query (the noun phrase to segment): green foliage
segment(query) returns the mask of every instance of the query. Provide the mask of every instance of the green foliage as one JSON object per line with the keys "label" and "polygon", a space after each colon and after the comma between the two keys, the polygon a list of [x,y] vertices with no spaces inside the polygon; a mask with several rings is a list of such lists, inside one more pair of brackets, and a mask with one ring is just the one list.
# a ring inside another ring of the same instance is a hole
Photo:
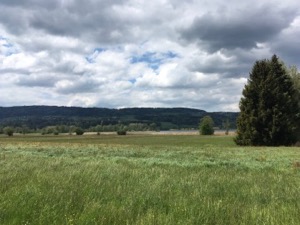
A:
{"label": "green foliage", "polygon": [[300,74],[296,66],[291,66],[288,70],[287,68],[288,73],[291,77],[294,85],[297,91],[300,92]]}
{"label": "green foliage", "polygon": [[231,124],[234,128],[238,113],[225,113],[219,112],[213,113],[209,113],[202,110],[185,108],[132,108],[116,109],[94,108],[64,107],[46,106],[21,106],[17,107],[0,107],[0,126],[5,127],[5,126],[20,127],[24,125],[33,130],[41,129],[50,126],[58,125],[56,127],[59,133],[69,133],[69,126],[77,126],[86,130],[91,128],[95,128],[94,132],[116,131],[119,129],[112,129],[120,123],[129,127],[127,129],[138,130],[158,130],[192,128],[196,129],[200,118],[206,115],[210,115],[217,126],[221,127],[223,119],[229,118]]}
{"label": "green foliage", "polygon": [[[287,68],[288,73],[291,77],[295,88],[296,90],[296,99],[298,99],[298,104],[300,109],[300,78],[300,73],[297,68],[296,66],[293,66],[288,69]],[[298,125],[296,132],[297,139],[300,143],[300,122],[299,120]],[[298,118],[300,118],[300,112],[298,115]]]}
{"label": "green foliage", "polygon": [[4,127],[3,130],[4,134],[6,134],[8,136],[13,136],[14,132],[14,129],[11,127]]}
{"label": "green foliage", "polygon": [[59,133],[59,129],[58,131],[57,126],[48,126],[46,127],[41,130],[41,134],[43,135],[47,134],[51,134],[58,135]]}
{"label": "green foliage", "polygon": [[24,134],[24,135],[30,132],[31,132],[29,128],[25,126],[21,126],[23,127],[15,127],[13,128],[15,133]]}
{"label": "green foliage", "polygon": [[[156,124],[154,123],[150,124],[150,125],[146,123],[130,123],[126,126],[126,130],[129,131],[148,131],[153,130],[151,131],[157,130]],[[94,127],[93,126],[90,130],[94,132],[111,132],[120,130],[124,128],[125,126],[126,125],[122,123],[118,123],[118,124],[111,125],[113,124],[103,125],[98,125]]]}
{"label": "green foliage", "polygon": [[265,60],[257,61],[254,65],[247,84],[243,91],[243,96],[240,101],[240,108],[241,112],[237,121],[237,135],[235,142],[239,145],[265,145],[269,146],[290,145],[296,142],[296,137],[295,132],[298,122],[297,114],[299,113],[298,99],[296,97],[296,92],[290,77],[282,65],[278,60],[277,56],[275,54],[271,60]]}
{"label": "green foliage", "polygon": [[199,131],[201,135],[213,135],[214,133],[214,123],[213,119],[209,116],[206,116],[201,119],[199,127]]}
{"label": "green foliage", "polygon": [[131,135],[120,137],[113,135],[104,135],[100,138],[87,136],[38,136],[30,137],[21,135],[11,138],[0,136],[0,224],[7,225],[31,224],[32,225],[49,224],[53,225],[74,224],[78,225],[93,224],[105,225],[109,224],[120,225],[126,224],[139,225],[161,224],[166,225],[220,224],[228,225],[281,224],[296,225],[300,224],[299,210],[300,206],[299,177],[299,166],[296,160],[300,157],[299,148],[289,147],[252,147],[246,148],[234,145],[231,137],[207,136],[152,136]]}
{"label": "green foliage", "polygon": [[76,136],[77,135],[83,135],[84,134],[84,130],[82,128],[78,127],[75,129]]}
{"label": "green foliage", "polygon": [[119,135],[126,135],[127,133],[127,131],[125,130],[118,130],[117,133]]}

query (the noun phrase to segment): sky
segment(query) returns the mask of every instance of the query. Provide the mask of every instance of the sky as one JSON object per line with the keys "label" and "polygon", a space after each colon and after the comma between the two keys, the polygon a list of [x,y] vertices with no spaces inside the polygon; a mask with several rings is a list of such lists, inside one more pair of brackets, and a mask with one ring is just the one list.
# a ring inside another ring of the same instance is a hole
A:
{"label": "sky", "polygon": [[295,65],[300,69],[300,7],[298,0],[241,0],[202,0],[83,0],[0,0],[0,106],[45,105],[116,108],[133,107],[187,107],[211,111],[239,111],[239,101],[251,69],[256,60],[271,58],[274,53],[288,65]]}

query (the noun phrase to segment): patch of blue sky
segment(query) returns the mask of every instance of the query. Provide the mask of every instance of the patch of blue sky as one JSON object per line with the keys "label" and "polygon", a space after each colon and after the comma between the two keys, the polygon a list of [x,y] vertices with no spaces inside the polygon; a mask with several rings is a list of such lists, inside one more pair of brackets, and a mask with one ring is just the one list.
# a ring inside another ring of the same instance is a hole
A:
{"label": "patch of blue sky", "polygon": [[133,84],[136,83],[136,79],[134,78],[132,79],[130,79],[129,82]]}
{"label": "patch of blue sky", "polygon": [[4,52],[3,50],[4,55],[5,56],[10,56],[10,55],[18,53],[18,51],[14,44],[10,43],[8,39],[2,36],[0,36],[1,45],[2,49],[4,48]]}
{"label": "patch of blue sky", "polygon": [[104,48],[95,48],[92,54],[89,55],[85,57],[86,61],[89,63],[95,63],[95,58],[97,58],[97,56],[101,53],[106,51],[108,49]]}
{"label": "patch of blue sky", "polygon": [[163,55],[164,55],[168,58],[173,59],[174,58],[178,58],[179,57],[178,54],[175,53],[171,51],[166,52],[168,53],[163,53]]}
{"label": "patch of blue sky", "polygon": [[178,56],[177,54],[171,51],[167,51],[169,52],[158,53],[160,52],[147,52],[141,55],[136,55],[131,57],[130,62],[130,63],[134,64],[139,63],[145,63],[151,68],[154,70],[158,69],[164,62],[170,59],[177,58]]}
{"label": "patch of blue sky", "polygon": [[94,52],[98,52],[99,53],[103,52],[107,50],[106,48],[96,48],[95,47]]}
{"label": "patch of blue sky", "polygon": [[141,55],[132,56],[130,61],[132,64],[139,63],[144,63],[149,64],[147,65],[153,69],[157,69],[162,62],[162,59],[159,57],[157,57],[156,53],[152,52],[147,52]]}
{"label": "patch of blue sky", "polygon": [[13,46],[13,44],[9,43],[4,43],[6,44],[1,45],[7,48],[12,48]]}

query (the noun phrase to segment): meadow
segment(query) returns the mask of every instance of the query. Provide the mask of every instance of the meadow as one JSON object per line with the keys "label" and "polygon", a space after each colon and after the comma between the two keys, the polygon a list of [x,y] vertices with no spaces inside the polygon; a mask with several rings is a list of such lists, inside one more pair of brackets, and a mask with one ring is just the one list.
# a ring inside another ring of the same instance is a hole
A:
{"label": "meadow", "polygon": [[132,135],[122,136],[101,134],[78,136],[61,135],[55,136],[30,135],[9,137],[0,136],[0,225],[50,224],[55,225],[73,224],[80,225],[104,224],[109,225],[193,225],[209,224],[213,225],[238,224],[282,224],[293,225],[300,224],[300,147],[243,147],[235,145],[231,136],[167,135]]}

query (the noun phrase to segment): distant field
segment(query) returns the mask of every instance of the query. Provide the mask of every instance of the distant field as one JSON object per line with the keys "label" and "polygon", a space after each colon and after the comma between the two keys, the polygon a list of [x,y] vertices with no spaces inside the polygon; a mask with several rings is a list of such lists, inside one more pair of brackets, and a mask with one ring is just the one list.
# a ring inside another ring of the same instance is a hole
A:
{"label": "distant field", "polygon": [[106,135],[95,135],[75,136],[63,135],[53,136],[31,135],[8,137],[0,136],[0,225],[19,224],[87,224],[128,224],[132,225],[149,224],[167,225],[212,224],[282,224],[293,225],[300,224],[300,147],[241,147],[234,144],[231,136],[217,136],[205,137],[197,135],[168,135],[134,134],[126,136]]}

